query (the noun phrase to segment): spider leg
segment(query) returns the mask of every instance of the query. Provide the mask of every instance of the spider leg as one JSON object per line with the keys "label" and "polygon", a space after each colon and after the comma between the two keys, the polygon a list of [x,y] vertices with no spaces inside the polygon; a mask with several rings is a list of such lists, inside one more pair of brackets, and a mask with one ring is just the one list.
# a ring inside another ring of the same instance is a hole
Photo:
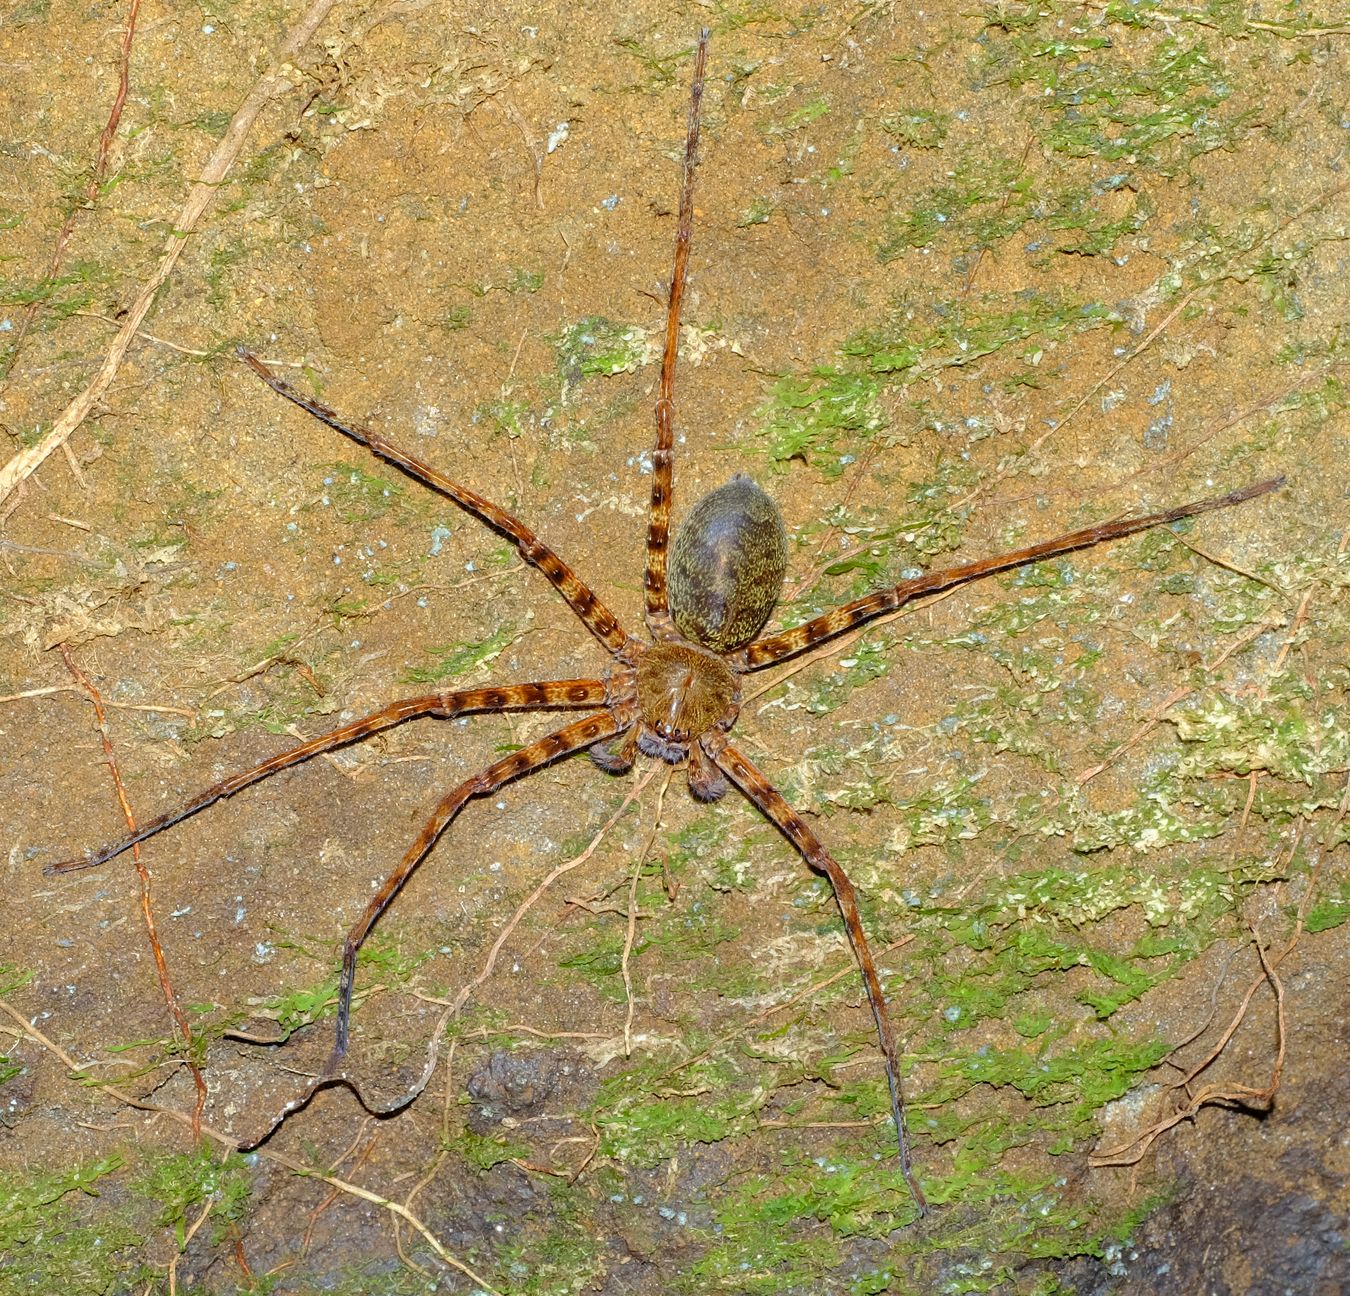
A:
{"label": "spider leg", "polygon": [[757,670],[785,659],[897,609],[914,598],[946,589],[1033,562],[1120,538],[1206,512],[1231,507],[1273,491],[1285,483],[1283,475],[1241,488],[1225,495],[1179,505],[1157,513],[1105,523],[1071,532],[1012,552],[929,573],[843,605],[794,629],[757,640],[744,649],[741,664],[746,670]]}
{"label": "spider leg", "polygon": [[320,420],[450,499],[513,542],[524,559],[546,576],[583,623],[613,656],[622,653],[630,638],[610,611],[554,550],[540,540],[524,523],[491,501],[459,483],[393,443],[376,430],[344,422],[335,411],[298,391],[273,371],[261,359],[241,346],[236,353],[270,388]]}
{"label": "spider leg", "polygon": [[400,700],[218,782],[176,810],[144,823],[133,833],[94,852],[46,867],[48,876],[99,866],[126,850],[248,786],[318,755],[347,745],[420,716],[452,717],[463,713],[528,708],[539,709],[603,704],[606,699],[606,684],[595,680],[569,680],[481,688],[424,695]]}
{"label": "spider leg", "polygon": [[729,742],[708,752],[717,766],[794,845],[812,867],[826,875],[832,885],[855,958],[859,964],[882,1050],[898,1144],[901,1171],[921,1215],[927,1213],[927,1202],[912,1170],[903,1096],[899,1078],[898,1049],[882,986],[862,925],[855,888],[840,865],[834,861],[811,828],[753,764]]}
{"label": "spider leg", "polygon": [[667,556],[673,483],[673,394],[680,318],[692,235],[694,185],[705,67],[710,30],[701,30],[696,53],[689,107],[684,166],[673,269],[669,293],[664,348],[656,412],[657,440],[653,455],[653,477],[644,581],[646,616],[651,633],[662,638],[674,632],[667,599]]}
{"label": "spider leg", "polygon": [[473,797],[490,794],[504,784],[548,764],[563,756],[614,736],[623,728],[624,720],[606,710],[579,720],[500,759],[452,790],[438,805],[400,862],[383,883],[344,940],[335,1047],[323,1074],[332,1077],[348,1048],[349,1022],[357,953],[376,921],[466,802]]}

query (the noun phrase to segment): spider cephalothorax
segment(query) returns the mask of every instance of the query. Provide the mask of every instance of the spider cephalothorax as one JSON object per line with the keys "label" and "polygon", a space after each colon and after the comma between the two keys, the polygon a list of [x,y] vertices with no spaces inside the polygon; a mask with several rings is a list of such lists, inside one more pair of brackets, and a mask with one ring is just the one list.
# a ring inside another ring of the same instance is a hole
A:
{"label": "spider cephalothorax", "polygon": [[899,1078],[899,1051],[852,883],[812,828],[729,738],[739,710],[741,678],[887,614],[919,596],[1256,497],[1279,486],[1279,478],[1149,515],[1092,526],[1012,552],[924,575],[869,594],[797,626],[759,638],[781,590],[788,551],[783,525],[773,501],[747,477],[738,475],[694,504],[667,552],[673,481],[674,379],[680,316],[692,231],[692,194],[708,33],[702,33],[696,56],[659,393],[644,582],[648,643],[629,634],[593,590],[522,521],[371,429],[346,423],[332,410],[289,386],[256,357],[241,349],[242,359],[275,391],[453,501],[513,542],[523,557],[543,575],[612,658],[605,678],[545,681],[442,692],[401,699],[217,783],[192,800],[100,850],[50,867],[57,874],[99,864],[221,799],[284,769],[416,718],[511,710],[584,709],[588,714],[508,754],[446,793],[344,940],[335,1043],[326,1071],[309,1091],[337,1076],[346,1049],[357,952],[380,916],[466,803],[569,754],[588,750],[603,769],[625,770],[640,752],[675,765],[687,762],[690,789],[700,799],[712,801],[734,784],[831,883],[873,1015],[884,1060],[902,1171],[921,1211],[925,1201],[910,1166]]}

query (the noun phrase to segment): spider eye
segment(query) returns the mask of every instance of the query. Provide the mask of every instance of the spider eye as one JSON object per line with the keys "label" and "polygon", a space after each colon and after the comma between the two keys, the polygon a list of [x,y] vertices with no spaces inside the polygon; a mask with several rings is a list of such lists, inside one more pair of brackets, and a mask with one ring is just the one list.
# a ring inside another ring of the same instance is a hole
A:
{"label": "spider eye", "polygon": [[721,654],[748,644],[765,625],[782,589],[787,557],[787,540],[780,514],[770,497],[748,477],[738,473],[730,482],[702,497],[691,509],[678,529],[672,546],[668,582],[670,610],[679,632],[691,641]]}

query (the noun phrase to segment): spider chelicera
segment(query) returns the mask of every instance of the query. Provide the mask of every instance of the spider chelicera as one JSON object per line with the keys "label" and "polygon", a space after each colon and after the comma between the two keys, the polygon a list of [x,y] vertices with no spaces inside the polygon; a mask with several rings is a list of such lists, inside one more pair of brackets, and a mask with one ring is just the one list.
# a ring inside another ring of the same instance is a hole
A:
{"label": "spider chelicera", "polygon": [[520,520],[373,431],[345,423],[335,412],[292,388],[255,356],[241,348],[240,358],[279,394],[451,500],[514,543],[525,560],[543,574],[612,657],[604,678],[542,681],[441,692],[401,699],[217,783],[183,806],[94,853],[53,865],[49,874],[94,867],[207,807],[275,773],[413,719],[514,710],[586,710],[583,717],[491,764],[446,794],[345,938],[334,1048],[319,1083],[334,1078],[346,1050],[357,953],[378,919],[467,801],[583,749],[606,771],[627,771],[640,753],[686,769],[690,791],[701,801],[717,800],[734,784],[830,882],[861,974],[883,1054],[902,1171],[921,1212],[927,1204],[912,1171],[899,1074],[898,1047],[877,969],[861,922],[855,887],[812,829],[729,738],[738,716],[742,678],[897,610],[912,599],[1006,570],[1255,498],[1281,485],[1280,477],[1152,514],[1077,530],[1015,551],[920,576],[856,600],[789,630],[759,637],[779,597],[787,562],[787,538],[776,506],[752,480],[740,474],[693,505],[669,544],[673,473],[674,383],[681,309],[692,237],[694,180],[708,37],[703,31],[695,53],[676,241],[659,384],[644,584],[648,642],[629,634],[591,588]]}

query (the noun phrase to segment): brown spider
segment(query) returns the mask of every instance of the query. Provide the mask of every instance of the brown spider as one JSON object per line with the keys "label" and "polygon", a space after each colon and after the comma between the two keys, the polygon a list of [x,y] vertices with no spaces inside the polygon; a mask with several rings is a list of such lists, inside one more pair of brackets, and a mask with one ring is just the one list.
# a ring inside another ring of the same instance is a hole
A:
{"label": "brown spider", "polygon": [[659,388],[644,585],[648,642],[631,636],[589,586],[520,520],[371,430],[345,423],[330,409],[297,391],[242,347],[239,355],[273,390],[451,500],[515,543],[523,558],[543,574],[613,658],[605,678],[546,681],[442,692],[402,699],[213,785],[187,804],[99,851],[54,865],[49,874],[93,867],[251,784],[311,758],[422,716],[446,718],[470,712],[587,708],[591,713],[493,763],[446,794],[345,938],[334,1049],[316,1086],[336,1078],[346,1050],[357,953],[380,916],[467,801],[572,753],[588,749],[597,765],[613,773],[630,769],[639,752],[687,769],[690,790],[698,800],[715,801],[734,783],[832,885],[874,1016],[887,1077],[902,1171],[921,1213],[927,1204],[912,1171],[900,1084],[898,1050],[883,989],[860,918],[855,887],[812,829],[729,739],[740,708],[741,678],[888,614],[915,598],[995,573],[1255,498],[1280,486],[1282,477],[1164,511],[1078,530],[1008,553],[921,576],[853,601],[793,629],[758,638],[779,596],[786,567],[787,539],[777,507],[757,485],[742,474],[697,501],[668,545],[672,495],[674,384],[678,334],[692,233],[693,191],[708,37],[706,29],[698,41],[689,108],[682,188]]}

